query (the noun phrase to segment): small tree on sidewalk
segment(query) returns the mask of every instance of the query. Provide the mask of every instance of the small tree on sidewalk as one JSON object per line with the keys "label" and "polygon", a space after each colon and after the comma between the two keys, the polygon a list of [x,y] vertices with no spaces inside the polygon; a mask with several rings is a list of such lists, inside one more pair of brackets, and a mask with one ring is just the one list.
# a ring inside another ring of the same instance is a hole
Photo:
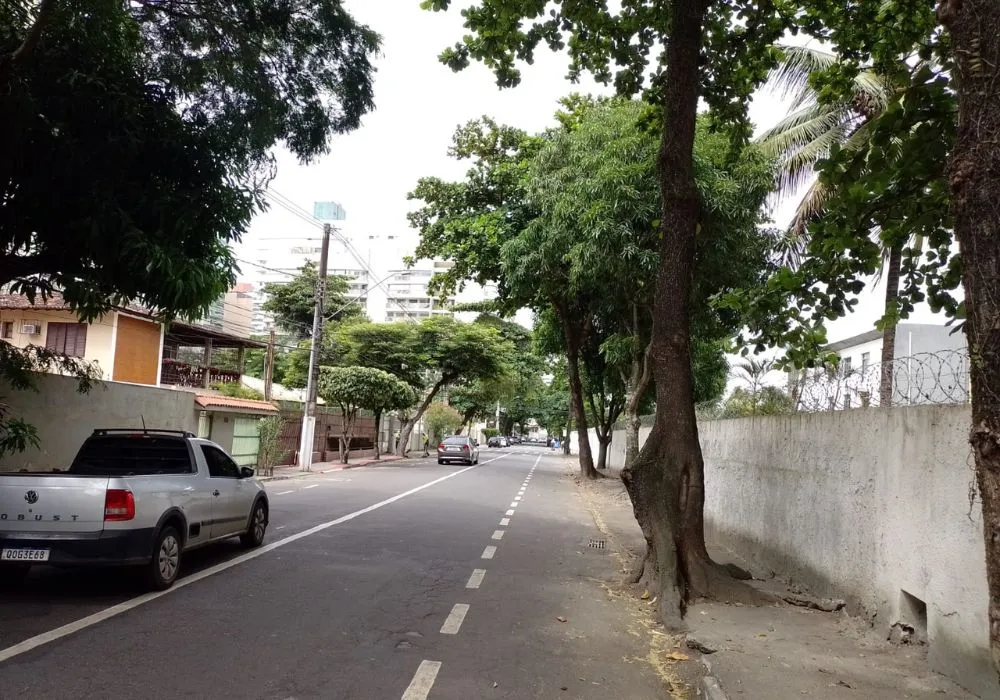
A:
{"label": "small tree on sidewalk", "polygon": [[321,367],[317,393],[325,400],[336,403],[341,408],[342,422],[342,433],[340,441],[340,462],[346,464],[349,460],[351,442],[354,436],[357,416],[360,409],[369,410],[376,414],[376,457],[378,453],[377,439],[378,425],[382,412],[388,409],[401,409],[411,405],[416,400],[413,391],[403,382],[387,372],[369,367],[350,366],[346,367]]}
{"label": "small tree on sidewalk", "polygon": [[280,443],[280,434],[285,421],[277,416],[270,416],[261,419],[258,424],[259,450],[258,455],[258,463],[261,476],[272,476],[275,465],[280,462],[283,456]]}

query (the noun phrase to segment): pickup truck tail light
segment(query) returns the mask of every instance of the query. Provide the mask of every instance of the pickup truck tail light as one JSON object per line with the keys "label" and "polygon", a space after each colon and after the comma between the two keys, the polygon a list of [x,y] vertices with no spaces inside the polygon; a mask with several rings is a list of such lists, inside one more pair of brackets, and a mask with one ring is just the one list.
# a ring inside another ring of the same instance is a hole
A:
{"label": "pickup truck tail light", "polygon": [[131,491],[120,489],[108,489],[106,493],[104,519],[106,521],[125,521],[132,520],[135,516],[135,504],[134,497]]}

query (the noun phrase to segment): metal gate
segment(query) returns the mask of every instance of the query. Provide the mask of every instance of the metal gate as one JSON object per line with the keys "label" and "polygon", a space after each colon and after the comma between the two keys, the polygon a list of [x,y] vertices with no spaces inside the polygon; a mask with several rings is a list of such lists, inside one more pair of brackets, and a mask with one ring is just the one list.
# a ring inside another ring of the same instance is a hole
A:
{"label": "metal gate", "polygon": [[236,417],[234,423],[232,454],[235,461],[241,466],[255,467],[257,464],[260,441],[258,431],[259,418],[251,417]]}

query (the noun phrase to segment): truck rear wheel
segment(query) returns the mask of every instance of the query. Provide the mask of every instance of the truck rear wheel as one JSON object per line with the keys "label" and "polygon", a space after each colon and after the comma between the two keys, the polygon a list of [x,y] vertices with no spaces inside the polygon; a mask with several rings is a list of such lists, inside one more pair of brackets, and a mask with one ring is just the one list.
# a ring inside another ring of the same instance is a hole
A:
{"label": "truck rear wheel", "polygon": [[150,563],[146,565],[146,577],[148,585],[155,590],[164,590],[170,588],[176,580],[179,572],[181,556],[181,541],[178,531],[172,526],[168,525],[162,529],[155,540],[152,557]]}

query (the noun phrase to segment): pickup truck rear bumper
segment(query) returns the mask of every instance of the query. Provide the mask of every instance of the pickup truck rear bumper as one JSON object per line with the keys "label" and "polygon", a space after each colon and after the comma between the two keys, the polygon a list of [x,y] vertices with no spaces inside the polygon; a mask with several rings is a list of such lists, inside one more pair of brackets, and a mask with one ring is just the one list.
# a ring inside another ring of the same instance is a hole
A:
{"label": "pickup truck rear bumper", "polygon": [[[0,533],[0,549],[48,549],[50,558],[44,562],[30,562],[43,565],[62,566],[117,566],[143,564],[149,561],[152,555],[153,539],[156,529],[146,528],[126,531],[108,531],[89,533],[74,533],[70,535],[47,536],[39,533]],[[17,562],[0,561],[0,566]]]}

